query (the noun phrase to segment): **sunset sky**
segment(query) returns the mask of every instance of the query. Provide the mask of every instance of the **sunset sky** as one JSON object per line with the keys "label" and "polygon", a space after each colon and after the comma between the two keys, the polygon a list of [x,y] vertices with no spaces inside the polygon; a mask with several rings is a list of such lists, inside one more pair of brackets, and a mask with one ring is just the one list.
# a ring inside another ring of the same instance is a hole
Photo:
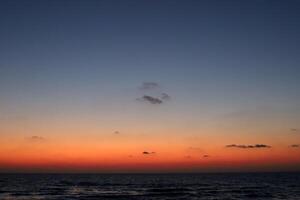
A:
{"label": "sunset sky", "polygon": [[285,1],[258,0],[246,1],[231,0],[175,1],[136,0],[122,1],[37,0],[33,1],[2,0],[0,4],[0,172],[203,172],[236,171],[294,171],[300,168],[300,2],[295,0]]}

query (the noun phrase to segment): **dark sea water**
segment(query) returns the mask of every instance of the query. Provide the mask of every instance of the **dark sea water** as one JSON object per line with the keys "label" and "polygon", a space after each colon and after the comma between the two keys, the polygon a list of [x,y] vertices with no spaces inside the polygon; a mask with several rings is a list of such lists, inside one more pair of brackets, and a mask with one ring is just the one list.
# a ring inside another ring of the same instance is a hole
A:
{"label": "dark sea water", "polygon": [[183,199],[231,199],[271,199],[300,200],[300,173],[229,173],[225,174],[105,174],[107,175],[99,174],[0,174],[0,200],[24,200],[45,199],[53,200],[64,199],[68,200],[75,199],[85,200],[90,199],[125,199],[123,200],[139,199],[143,200],[170,199],[178,200]]}

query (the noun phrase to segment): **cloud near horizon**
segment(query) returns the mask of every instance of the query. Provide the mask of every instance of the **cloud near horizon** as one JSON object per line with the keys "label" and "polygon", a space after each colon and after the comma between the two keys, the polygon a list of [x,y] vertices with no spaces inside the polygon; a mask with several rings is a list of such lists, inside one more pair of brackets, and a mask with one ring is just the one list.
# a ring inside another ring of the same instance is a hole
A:
{"label": "cloud near horizon", "polygon": [[146,155],[156,154],[156,152],[151,152],[145,151],[141,154]]}
{"label": "cloud near horizon", "polygon": [[226,145],[227,148],[239,148],[246,149],[261,148],[271,148],[271,146],[263,144],[248,145],[244,145],[230,144],[231,145]]}
{"label": "cloud near horizon", "polygon": [[295,148],[296,148],[300,147],[300,145],[296,144],[292,144],[294,145],[290,145],[290,147]]}
{"label": "cloud near horizon", "polygon": [[33,141],[43,141],[46,139],[43,137],[34,135],[34,136],[29,137],[26,139]]}

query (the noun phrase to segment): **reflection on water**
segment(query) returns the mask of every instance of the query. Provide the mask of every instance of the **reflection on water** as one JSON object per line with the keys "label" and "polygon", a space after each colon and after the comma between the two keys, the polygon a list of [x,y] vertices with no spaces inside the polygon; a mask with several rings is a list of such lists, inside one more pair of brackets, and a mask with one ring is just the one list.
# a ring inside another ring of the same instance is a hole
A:
{"label": "reflection on water", "polygon": [[83,200],[88,199],[140,199],[144,200],[167,199],[263,199],[288,199],[295,200],[300,199],[300,173],[270,173],[238,174],[233,174],[116,174],[112,175],[94,174],[0,174],[0,199],[7,200],[22,200],[45,199],[50,200],[67,199],[79,199]]}

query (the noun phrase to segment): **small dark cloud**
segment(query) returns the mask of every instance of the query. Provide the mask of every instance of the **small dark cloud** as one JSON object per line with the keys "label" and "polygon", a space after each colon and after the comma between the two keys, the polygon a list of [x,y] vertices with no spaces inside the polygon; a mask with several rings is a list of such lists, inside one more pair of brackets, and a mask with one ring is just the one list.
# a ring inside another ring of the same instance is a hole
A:
{"label": "small dark cloud", "polygon": [[203,155],[203,158],[207,158],[211,156],[208,155]]}
{"label": "small dark cloud", "polygon": [[120,132],[118,131],[114,131],[114,134],[120,134]]}
{"label": "small dark cloud", "polygon": [[155,152],[151,152],[145,151],[141,154],[148,155],[155,154]]}
{"label": "small dark cloud", "polygon": [[43,140],[45,138],[38,136],[32,136],[31,139],[39,140]]}
{"label": "small dark cloud", "polygon": [[155,89],[160,87],[160,85],[158,83],[154,82],[145,82],[142,84],[143,85],[139,87],[139,89],[144,90],[150,90]]}
{"label": "small dark cloud", "polygon": [[230,145],[226,145],[227,148],[241,148],[245,149],[254,148],[271,148],[271,146],[263,144],[247,145],[242,145],[232,144]]}
{"label": "small dark cloud", "polygon": [[300,146],[300,145],[296,144],[294,144],[289,147],[295,148],[299,148]]}
{"label": "small dark cloud", "polygon": [[142,97],[137,99],[138,101],[142,101],[150,103],[155,105],[158,104],[162,104],[163,102],[161,99],[147,95],[145,95]]}
{"label": "small dark cloud", "polygon": [[42,141],[46,139],[40,136],[32,136],[27,138],[27,139],[31,141]]}
{"label": "small dark cloud", "polygon": [[171,96],[166,93],[162,93],[161,95],[161,99],[164,100],[171,100]]}
{"label": "small dark cloud", "polygon": [[300,129],[292,128],[289,130],[293,132],[298,132],[299,130]]}

